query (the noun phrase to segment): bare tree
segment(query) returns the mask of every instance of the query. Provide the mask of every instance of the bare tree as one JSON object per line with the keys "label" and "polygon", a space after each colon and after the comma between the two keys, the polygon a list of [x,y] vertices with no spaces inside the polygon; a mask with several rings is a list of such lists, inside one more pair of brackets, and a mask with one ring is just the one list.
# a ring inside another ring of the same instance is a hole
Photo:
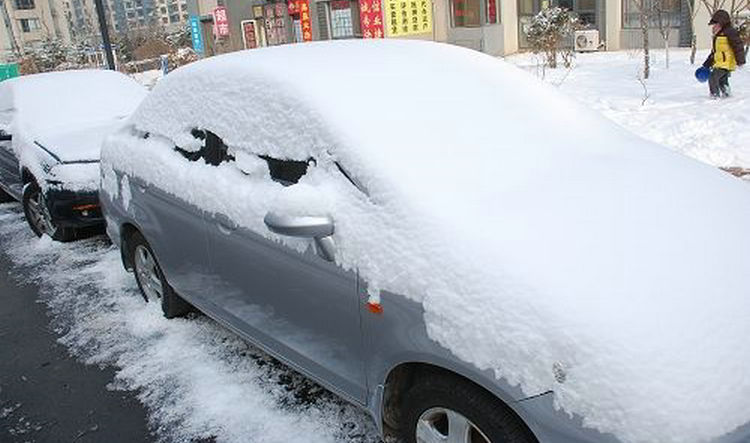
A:
{"label": "bare tree", "polygon": [[672,27],[671,15],[673,14],[675,0],[652,0],[651,11],[650,11],[656,19],[659,32],[663,40],[665,49],[665,55],[666,69],[669,69],[670,63],[669,38],[673,28]]}
{"label": "bare tree", "polygon": [[750,9],[750,0],[701,0],[704,5],[712,16],[717,10],[722,9],[727,10],[734,21],[738,20],[741,12]]}
{"label": "bare tree", "polygon": [[696,5],[695,0],[688,0],[684,3],[686,3],[688,8],[690,24],[691,36],[691,46],[690,63],[695,65],[695,60],[697,49],[697,42],[695,22],[700,5]]}
{"label": "bare tree", "polygon": [[645,80],[650,77],[650,59],[649,36],[649,26],[651,7],[651,0],[631,0],[638,11],[639,18],[643,39],[644,64],[643,79]]}

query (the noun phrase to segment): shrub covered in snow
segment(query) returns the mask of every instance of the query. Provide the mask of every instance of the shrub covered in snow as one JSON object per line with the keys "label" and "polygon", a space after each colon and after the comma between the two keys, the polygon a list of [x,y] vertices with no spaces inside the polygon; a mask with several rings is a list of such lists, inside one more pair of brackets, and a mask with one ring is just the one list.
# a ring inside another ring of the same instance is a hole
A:
{"label": "shrub covered in snow", "polygon": [[571,47],[565,47],[564,44],[567,39],[572,36],[574,30],[578,28],[579,24],[577,17],[571,15],[569,11],[563,8],[557,7],[544,9],[532,18],[530,25],[526,32],[526,36],[535,54],[536,53],[544,53],[546,58],[546,63],[552,68],[557,68],[557,58],[558,52],[564,52],[564,62],[566,67],[569,67],[573,52]]}

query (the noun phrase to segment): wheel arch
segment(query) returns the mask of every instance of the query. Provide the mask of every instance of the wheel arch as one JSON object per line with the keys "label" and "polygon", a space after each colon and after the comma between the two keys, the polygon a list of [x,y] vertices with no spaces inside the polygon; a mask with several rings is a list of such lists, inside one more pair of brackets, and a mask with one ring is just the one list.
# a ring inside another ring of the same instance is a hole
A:
{"label": "wheel arch", "polygon": [[36,181],[36,179],[32,172],[26,167],[23,167],[20,172],[22,185],[25,185],[33,181]]}
{"label": "wheel arch", "polygon": [[387,428],[396,430],[401,428],[402,415],[401,406],[403,399],[402,394],[408,391],[414,384],[419,377],[445,377],[463,381],[487,393],[493,397],[501,404],[506,407],[519,422],[523,424],[529,436],[537,439],[528,421],[518,413],[517,408],[513,406],[517,401],[506,395],[498,395],[497,389],[491,389],[474,376],[454,368],[450,369],[435,362],[414,360],[401,362],[391,367],[384,379],[383,388],[378,407],[382,424]]}

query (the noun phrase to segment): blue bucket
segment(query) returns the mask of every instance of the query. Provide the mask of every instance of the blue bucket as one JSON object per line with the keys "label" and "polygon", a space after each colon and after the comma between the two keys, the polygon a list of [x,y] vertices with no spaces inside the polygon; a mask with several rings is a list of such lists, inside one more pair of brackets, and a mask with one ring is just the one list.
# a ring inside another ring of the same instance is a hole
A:
{"label": "blue bucket", "polygon": [[711,74],[711,70],[709,68],[703,67],[699,67],[695,72],[695,76],[698,81],[702,83],[703,83],[707,82]]}

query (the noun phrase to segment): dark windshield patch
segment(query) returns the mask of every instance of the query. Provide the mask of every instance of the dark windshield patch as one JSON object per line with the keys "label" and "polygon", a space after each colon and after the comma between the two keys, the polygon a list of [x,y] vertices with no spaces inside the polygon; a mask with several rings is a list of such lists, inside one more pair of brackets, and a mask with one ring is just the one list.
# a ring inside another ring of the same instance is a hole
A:
{"label": "dark windshield patch", "polygon": [[307,172],[308,165],[308,161],[286,160],[281,160],[266,156],[259,156],[267,162],[272,179],[287,186],[292,184],[296,184]]}

